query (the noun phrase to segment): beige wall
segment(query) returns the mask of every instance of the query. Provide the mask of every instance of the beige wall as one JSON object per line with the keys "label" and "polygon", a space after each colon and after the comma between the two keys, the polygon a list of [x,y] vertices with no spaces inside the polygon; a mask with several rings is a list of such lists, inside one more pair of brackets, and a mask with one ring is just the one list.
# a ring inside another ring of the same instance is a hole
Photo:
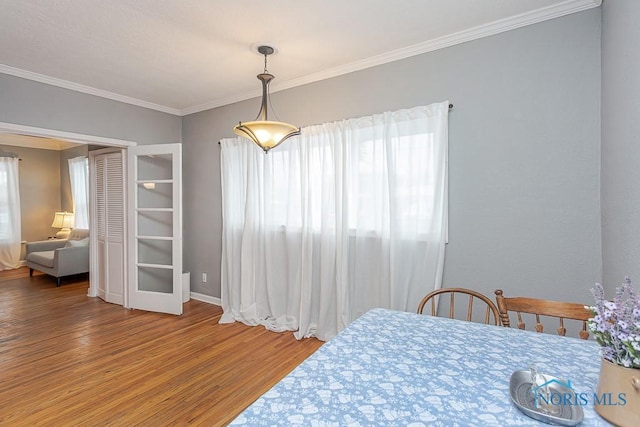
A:
{"label": "beige wall", "polygon": [[61,151],[4,145],[0,145],[0,151],[15,153],[22,159],[19,165],[19,177],[22,241],[29,241],[42,240],[54,235],[58,230],[51,227],[54,212],[64,210],[73,211],[67,160],[74,157],[87,154],[87,147],[83,146]]}

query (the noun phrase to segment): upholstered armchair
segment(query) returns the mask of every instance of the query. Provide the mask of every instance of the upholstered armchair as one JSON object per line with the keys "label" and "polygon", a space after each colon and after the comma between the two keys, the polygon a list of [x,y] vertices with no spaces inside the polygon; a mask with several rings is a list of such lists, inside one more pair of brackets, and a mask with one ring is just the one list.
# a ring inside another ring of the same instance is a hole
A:
{"label": "upholstered armchair", "polygon": [[89,272],[89,230],[83,229],[73,229],[70,233],[68,239],[62,240],[51,240],[31,242],[27,243],[26,248],[26,263],[30,270],[30,276],[33,276],[33,270],[37,270],[57,278],[57,282],[56,286],[61,286],[61,277],[77,274]]}

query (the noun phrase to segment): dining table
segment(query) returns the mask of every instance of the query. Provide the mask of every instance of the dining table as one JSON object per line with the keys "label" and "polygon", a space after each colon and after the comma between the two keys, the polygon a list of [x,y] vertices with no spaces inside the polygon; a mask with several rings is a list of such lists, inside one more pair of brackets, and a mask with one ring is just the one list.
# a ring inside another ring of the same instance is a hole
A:
{"label": "dining table", "polygon": [[515,403],[510,392],[510,379],[516,371],[535,371],[568,384],[580,399],[573,401],[582,411],[581,427],[610,425],[593,410],[601,361],[599,345],[594,341],[440,317],[378,308],[374,308],[362,315],[319,349],[247,408],[230,423],[235,426],[438,426],[519,426],[548,425],[523,413]]}

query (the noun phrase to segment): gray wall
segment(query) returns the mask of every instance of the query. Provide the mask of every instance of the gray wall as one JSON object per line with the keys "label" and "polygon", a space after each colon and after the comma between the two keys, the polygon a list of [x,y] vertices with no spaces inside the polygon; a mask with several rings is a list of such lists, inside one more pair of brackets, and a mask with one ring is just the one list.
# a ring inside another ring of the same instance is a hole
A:
{"label": "gray wall", "polygon": [[60,153],[57,151],[4,145],[0,145],[0,151],[16,153],[22,160],[19,164],[19,181],[21,216],[21,226],[22,240],[27,241],[41,240],[54,235],[58,230],[51,227],[55,212],[61,210]]}
{"label": "gray wall", "polygon": [[[0,73],[0,122],[4,122],[54,130],[133,141],[139,144],[148,144],[181,142],[182,118],[177,116],[61,88]],[[23,200],[38,206],[34,208],[22,206],[24,212],[30,212],[23,219],[23,240],[37,240],[52,235],[50,225],[53,218],[51,213],[62,208],[71,210],[69,190],[61,195],[60,188],[60,155],[55,151],[57,178],[49,180],[50,185],[56,185],[57,189],[40,193],[40,189],[34,192],[21,192]],[[44,169],[29,169],[19,175],[22,182],[37,182],[44,173]],[[42,203],[45,199],[53,198],[55,193],[55,207],[48,202]]]}
{"label": "gray wall", "polygon": [[601,186],[603,251],[603,279],[609,295],[613,295],[613,289],[622,282],[625,275],[630,275],[636,284],[640,284],[640,146],[639,137],[640,133],[640,51],[637,46],[640,35],[638,20],[640,16],[640,3],[636,0],[603,1],[602,32],[602,182]]}
{"label": "gray wall", "polygon": [[181,142],[181,117],[77,92],[0,73],[0,122],[4,122],[89,135],[128,140],[143,144]]}
{"label": "gray wall", "polygon": [[[449,99],[455,106],[450,116],[450,235],[445,264],[444,285],[470,287],[491,295],[500,286],[506,293],[590,302],[589,288],[602,277],[600,205],[600,8],[583,12],[385,65],[272,94],[272,102],[280,119],[302,126],[436,102]],[[220,297],[221,200],[218,139],[231,136],[234,123],[256,117],[259,100],[255,99],[183,117],[185,236],[184,268],[192,274],[192,291]],[[208,272],[209,283],[201,283],[201,272]]]}

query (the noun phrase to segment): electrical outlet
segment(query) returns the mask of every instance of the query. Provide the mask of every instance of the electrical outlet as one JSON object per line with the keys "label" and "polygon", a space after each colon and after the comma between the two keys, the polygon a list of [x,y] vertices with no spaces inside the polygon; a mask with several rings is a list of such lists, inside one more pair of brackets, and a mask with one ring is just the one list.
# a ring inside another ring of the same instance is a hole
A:
{"label": "electrical outlet", "polygon": [[202,273],[202,282],[205,283],[207,282],[207,273]]}

